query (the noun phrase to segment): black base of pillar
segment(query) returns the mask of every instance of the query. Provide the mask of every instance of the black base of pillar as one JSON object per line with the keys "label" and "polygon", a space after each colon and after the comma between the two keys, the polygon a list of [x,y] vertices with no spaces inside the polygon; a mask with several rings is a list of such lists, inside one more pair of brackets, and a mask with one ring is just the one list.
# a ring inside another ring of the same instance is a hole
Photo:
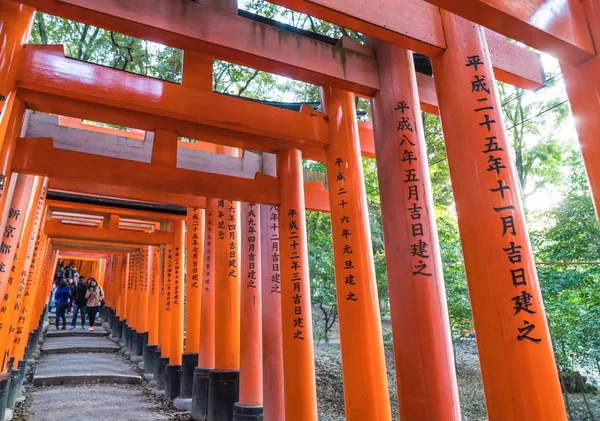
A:
{"label": "black base of pillar", "polygon": [[181,389],[180,397],[187,399],[192,397],[193,382],[194,376],[194,370],[198,364],[198,353],[184,353],[182,357]]}
{"label": "black base of pillar", "polygon": [[166,381],[166,367],[169,362],[169,357],[158,357],[158,363],[157,368],[155,376],[156,384],[156,388],[160,390],[164,390]]}
{"label": "black base of pillar", "polygon": [[134,351],[134,355],[139,356],[143,356],[144,350],[144,348],[147,343],[148,338],[148,334],[149,333],[146,332],[142,333],[138,333],[137,336],[138,334],[136,345],[133,351]]}
{"label": "black base of pillar", "polygon": [[26,360],[20,360],[18,364],[16,369],[13,369],[10,384],[8,391],[7,404],[7,408],[14,408],[16,401],[16,399],[20,391],[25,373],[26,367]]}
{"label": "black base of pillar", "polygon": [[128,326],[126,332],[126,347],[130,350],[132,350],[133,346],[133,342],[135,334],[135,330],[132,328]]}
{"label": "black base of pillar", "polygon": [[112,334],[111,332],[111,338],[116,339],[120,337],[119,324],[119,317],[114,315],[111,325]]}
{"label": "black base of pillar", "polygon": [[7,373],[5,374],[0,374],[0,420],[4,420],[4,418],[7,406],[8,391],[10,383],[11,375]]}
{"label": "black base of pillar", "polygon": [[165,397],[172,400],[180,396],[181,382],[181,377],[182,365],[166,365],[165,382]]}
{"label": "black base of pillar", "polygon": [[157,345],[157,348],[154,353],[153,357],[154,363],[153,362],[154,370],[153,375],[154,375],[153,379],[156,381],[157,380],[158,372],[158,363],[159,359],[161,356],[161,351],[159,347]]}
{"label": "black base of pillar", "polygon": [[206,421],[208,414],[208,394],[209,374],[212,369],[204,368],[195,368],[193,375],[192,400],[192,406],[191,413],[193,421]]}
{"label": "black base of pillar", "polygon": [[144,349],[144,374],[154,374],[155,364],[156,359],[155,354],[158,349],[158,345],[146,345]]}
{"label": "black base of pillar", "polygon": [[208,412],[208,420],[213,421],[233,421],[233,409],[234,405],[239,399],[239,370],[211,370],[209,375]]}
{"label": "black base of pillar", "polygon": [[233,421],[263,421],[263,406],[247,406],[243,405],[238,402],[234,405],[233,412]]}

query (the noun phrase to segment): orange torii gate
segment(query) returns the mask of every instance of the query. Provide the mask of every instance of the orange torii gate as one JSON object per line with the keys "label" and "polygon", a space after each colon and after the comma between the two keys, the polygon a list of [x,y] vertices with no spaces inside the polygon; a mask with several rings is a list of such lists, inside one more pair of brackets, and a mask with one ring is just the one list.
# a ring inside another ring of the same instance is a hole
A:
{"label": "orange torii gate", "polygon": [[[193,419],[230,420],[264,408],[264,420],[317,420],[305,214],[306,208],[331,211],[339,309],[346,417],[350,420],[391,420],[378,308],[360,155],[376,156],[380,180],[401,418],[453,420],[460,417],[437,238],[420,110],[441,114],[459,222],[482,369],[489,419],[500,420],[517,413],[532,419],[566,420],[537,278],[501,116],[495,78],[532,90],[544,84],[536,54],[507,41],[506,36],[560,58],[586,164],[596,205],[599,200],[595,139],[598,103],[597,62],[594,39],[600,37],[596,0],[568,1],[559,9],[548,0],[503,1],[499,0],[377,0],[367,9],[356,0],[280,0],[275,2],[363,33],[370,38],[364,47],[344,39],[336,46],[238,15],[235,1],[163,2],[68,0],[0,0],[1,38],[0,94],[4,103],[0,124],[1,205],[28,212],[44,176],[67,191],[79,184],[91,194],[122,198],[158,197],[191,208],[205,208],[202,293],[187,291],[197,305],[191,351],[199,354],[192,387]],[[123,231],[115,228],[67,227],[48,220],[42,233],[69,239],[132,242],[142,250],[113,256],[107,277],[120,334],[123,320],[134,323],[123,337],[139,334],[147,323],[132,310],[137,298],[148,301],[148,344],[161,346],[155,369],[171,398],[182,392],[177,381],[182,360],[183,219],[170,222],[173,235]],[[24,46],[34,9],[184,49],[183,84],[171,84],[65,58],[59,46]],[[125,169],[117,159],[57,149],[49,138],[19,138],[25,108],[155,132],[155,143],[151,163],[130,162]],[[322,113],[308,109],[294,112],[217,94],[210,89],[212,58],[224,59],[322,86]],[[177,168],[178,135],[224,146],[277,154],[277,172],[265,168],[252,179]],[[273,336],[261,338],[267,357],[262,371],[264,397],[257,390],[256,344],[261,343],[255,310],[240,304],[239,288],[253,284],[239,270],[250,272],[251,256],[249,204],[261,204],[260,244],[276,250],[277,260],[262,264],[262,328]],[[302,182],[302,158],[327,163],[329,191]],[[356,121],[352,93],[373,98],[374,130]],[[432,57],[434,79],[415,73],[411,51]],[[19,234],[35,229],[35,219],[9,221]],[[238,336],[241,316],[254,321],[249,336]],[[5,198],[12,172],[19,173],[11,203]],[[147,244],[165,244],[163,269],[154,263],[160,252]],[[239,202],[244,202],[244,233],[240,233]],[[54,262],[56,254],[48,241],[47,262]],[[201,255],[188,259],[188,277]],[[65,169],[55,164],[67,160],[76,164]],[[215,295],[230,303],[227,310]],[[236,389],[241,367],[241,391]],[[5,237],[6,247],[17,242]],[[85,168],[102,168],[90,174]]]}

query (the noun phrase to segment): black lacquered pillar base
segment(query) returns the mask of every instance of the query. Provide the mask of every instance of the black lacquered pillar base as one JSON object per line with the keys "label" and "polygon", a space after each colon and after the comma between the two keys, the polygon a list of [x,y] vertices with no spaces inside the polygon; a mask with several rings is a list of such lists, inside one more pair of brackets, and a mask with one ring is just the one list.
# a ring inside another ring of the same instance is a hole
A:
{"label": "black lacquered pillar base", "polygon": [[239,370],[211,370],[209,374],[209,381],[208,420],[213,421],[233,421],[233,409],[234,405],[239,399]]}
{"label": "black lacquered pillar base", "polygon": [[157,369],[155,375],[156,384],[156,388],[160,390],[164,390],[166,381],[166,367],[169,362],[169,357],[159,357],[158,362]]}
{"label": "black lacquered pillar base", "polygon": [[155,354],[158,350],[158,345],[146,345],[144,348],[144,374],[154,374],[155,370],[156,355]]}
{"label": "black lacquered pillar base", "polygon": [[193,376],[192,399],[192,407],[191,411],[192,419],[196,421],[206,421],[208,414],[208,396],[209,374],[212,369],[206,368],[195,368]]}
{"label": "black lacquered pillar base", "polygon": [[238,402],[234,405],[233,418],[234,421],[263,421],[263,406],[247,406],[243,405]]}
{"label": "black lacquered pillar base", "polygon": [[194,374],[194,370],[198,364],[198,353],[185,353],[182,357],[181,387],[180,396],[181,398],[188,399],[192,397],[193,382]]}
{"label": "black lacquered pillar base", "polygon": [[181,384],[181,377],[182,365],[166,365],[165,384],[165,397],[172,399],[178,398],[180,394]]}
{"label": "black lacquered pillar base", "polygon": [[4,420],[5,415],[7,406],[8,390],[10,385],[11,375],[9,372],[4,374],[0,374],[0,420]]}

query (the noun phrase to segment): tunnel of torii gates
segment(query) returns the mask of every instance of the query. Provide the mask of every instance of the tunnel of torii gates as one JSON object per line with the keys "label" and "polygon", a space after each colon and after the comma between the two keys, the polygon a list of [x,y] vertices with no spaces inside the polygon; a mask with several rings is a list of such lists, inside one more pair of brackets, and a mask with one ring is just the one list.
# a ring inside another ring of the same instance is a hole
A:
{"label": "tunnel of torii gates", "polygon": [[[96,276],[106,292],[105,316],[116,338],[122,338],[169,398],[190,399],[195,420],[317,420],[317,409],[305,209],[331,212],[346,419],[351,420],[392,420],[360,155],[377,158],[395,355],[400,420],[411,421],[461,419],[421,114],[421,110],[441,115],[477,339],[489,420],[566,420],[540,289],[501,112],[496,79],[532,91],[545,85],[538,54],[508,38],[559,58],[597,210],[600,184],[600,69],[594,46],[600,39],[598,0],[371,0],[367,8],[361,0],[278,0],[274,2],[365,34],[366,45],[319,36],[241,11],[233,0],[128,0],[0,0],[0,92],[3,103],[0,126],[0,207],[2,211],[0,257],[0,338],[3,388],[18,388],[25,361],[39,336],[57,259],[78,262],[86,276]],[[36,10],[185,50],[181,85],[66,58],[62,46],[26,45]],[[297,109],[212,92],[212,59],[222,59],[321,86],[321,111],[302,106]],[[302,158],[326,163],[327,183],[304,181]],[[371,97],[374,124],[357,123],[354,96]],[[85,125],[83,119],[132,128],[127,132]],[[431,65],[414,67],[413,52],[431,58]],[[198,143],[182,143],[178,137],[194,138]]]}

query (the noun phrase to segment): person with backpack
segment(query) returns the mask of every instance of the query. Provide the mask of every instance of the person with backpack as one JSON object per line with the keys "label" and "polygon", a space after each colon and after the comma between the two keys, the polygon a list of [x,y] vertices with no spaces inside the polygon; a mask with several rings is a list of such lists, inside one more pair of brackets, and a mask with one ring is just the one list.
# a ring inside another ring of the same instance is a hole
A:
{"label": "person with backpack", "polygon": [[93,278],[89,278],[89,286],[86,294],[87,304],[87,310],[89,321],[89,330],[92,331],[94,330],[95,318],[100,309],[102,301],[104,300],[104,294],[102,288],[98,286],[97,281]]}
{"label": "person with backpack", "polygon": [[84,276],[80,276],[77,284],[75,287],[73,297],[73,312],[71,326],[70,330],[75,330],[77,317],[79,311],[81,312],[81,316],[82,330],[86,330],[85,324],[85,320],[87,301],[86,295],[87,291],[87,287]]}
{"label": "person with backpack", "polygon": [[62,318],[62,330],[66,330],[66,318],[65,314],[67,306],[69,302],[70,296],[70,289],[64,281],[54,293],[54,297],[56,305],[56,316],[55,321],[56,329],[59,330],[59,322]]}

